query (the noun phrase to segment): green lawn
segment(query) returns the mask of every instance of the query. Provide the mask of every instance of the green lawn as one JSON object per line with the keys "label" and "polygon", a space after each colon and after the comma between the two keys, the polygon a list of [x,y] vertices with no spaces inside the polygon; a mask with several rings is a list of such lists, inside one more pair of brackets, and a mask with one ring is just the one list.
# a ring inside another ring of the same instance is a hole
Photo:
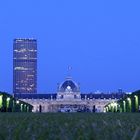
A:
{"label": "green lawn", "polygon": [[[22,113],[1,113],[0,116],[0,140],[133,140],[140,140],[140,129],[139,131],[140,123],[140,114],[131,114],[127,113],[121,114],[114,113],[103,114],[81,113],[48,113],[44,114]],[[135,134],[135,138],[133,138],[134,136]]]}

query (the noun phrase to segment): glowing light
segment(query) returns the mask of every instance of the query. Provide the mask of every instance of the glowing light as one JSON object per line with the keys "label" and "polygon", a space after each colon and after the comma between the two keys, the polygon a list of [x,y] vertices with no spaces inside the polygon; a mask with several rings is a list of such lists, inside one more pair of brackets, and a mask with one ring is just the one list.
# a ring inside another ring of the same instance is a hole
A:
{"label": "glowing light", "polygon": [[10,101],[10,98],[8,96],[7,101]]}
{"label": "glowing light", "polygon": [[138,96],[136,95],[134,95],[135,101],[135,109],[137,113],[139,110],[139,103]]}
{"label": "glowing light", "polygon": [[139,97],[135,95],[134,97],[136,98]]}
{"label": "glowing light", "polygon": [[131,99],[129,98],[126,99],[129,101],[131,101]]}
{"label": "glowing light", "polygon": [[114,106],[114,103],[111,103],[111,106]]}
{"label": "glowing light", "polygon": [[2,107],[3,101],[3,97],[4,96],[0,95],[0,109]]}
{"label": "glowing light", "polygon": [[19,101],[16,101],[17,104],[19,104]]}
{"label": "glowing light", "polygon": [[70,90],[72,88],[69,86],[67,86],[67,89]]}

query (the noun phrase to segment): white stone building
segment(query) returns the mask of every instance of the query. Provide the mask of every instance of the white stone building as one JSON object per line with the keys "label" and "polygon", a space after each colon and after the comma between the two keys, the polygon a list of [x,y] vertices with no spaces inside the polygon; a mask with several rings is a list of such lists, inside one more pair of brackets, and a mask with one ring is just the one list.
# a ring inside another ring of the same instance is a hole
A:
{"label": "white stone building", "polygon": [[80,92],[80,87],[77,83],[73,81],[71,77],[67,77],[65,81],[63,82],[58,86],[57,93],[53,94],[17,94],[13,95],[18,99],[33,105],[33,112],[104,112],[104,108],[108,103],[117,101],[119,99],[126,95],[124,94],[113,93],[111,94],[105,94],[101,93],[97,94],[92,93],[88,94],[84,94]]}

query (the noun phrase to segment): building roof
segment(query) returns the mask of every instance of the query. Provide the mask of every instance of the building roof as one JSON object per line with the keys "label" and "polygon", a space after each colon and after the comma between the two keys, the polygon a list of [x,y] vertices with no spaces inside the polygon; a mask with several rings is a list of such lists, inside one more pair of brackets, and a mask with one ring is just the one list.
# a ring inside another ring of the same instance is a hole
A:
{"label": "building roof", "polygon": [[58,94],[32,94],[28,93],[30,94],[14,94],[14,97],[18,99],[56,99],[56,95]]}
{"label": "building roof", "polygon": [[124,97],[126,95],[124,94],[120,94],[116,93],[106,94],[103,93],[99,94],[95,94],[92,93],[88,94],[81,94],[81,98],[84,99],[84,98],[91,99],[120,99]]}
{"label": "building roof", "polygon": [[[106,94],[100,93],[102,94],[95,94],[91,93],[89,94],[81,94],[81,99],[86,99],[84,98],[89,99],[119,99],[123,98],[126,94],[117,94],[119,93]],[[15,94],[14,97],[18,99],[55,99],[57,98],[57,94],[55,93],[53,94]]]}

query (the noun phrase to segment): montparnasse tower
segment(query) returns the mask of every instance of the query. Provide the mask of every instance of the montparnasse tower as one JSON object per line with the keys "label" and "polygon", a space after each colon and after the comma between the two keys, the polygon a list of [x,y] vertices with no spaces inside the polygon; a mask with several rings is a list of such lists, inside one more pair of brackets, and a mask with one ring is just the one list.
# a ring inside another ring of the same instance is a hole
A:
{"label": "montparnasse tower", "polygon": [[23,39],[14,39],[13,48],[13,92],[14,94],[23,93],[37,93],[37,40],[35,39],[25,39],[21,38]]}

